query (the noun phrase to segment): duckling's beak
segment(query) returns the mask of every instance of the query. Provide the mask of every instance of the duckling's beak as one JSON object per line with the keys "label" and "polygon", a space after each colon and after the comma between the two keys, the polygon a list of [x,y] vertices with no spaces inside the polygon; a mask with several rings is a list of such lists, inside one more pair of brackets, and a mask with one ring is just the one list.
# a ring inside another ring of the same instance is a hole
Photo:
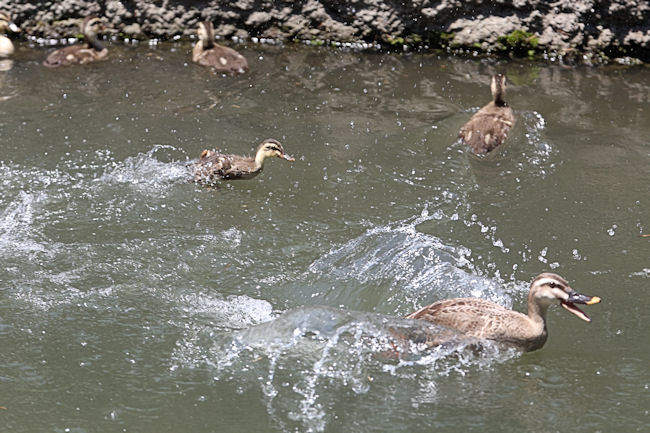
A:
{"label": "duckling's beak", "polygon": [[589,296],[583,295],[575,291],[570,291],[567,300],[561,300],[562,307],[574,314],[583,320],[590,322],[591,318],[578,308],[575,304],[579,304],[590,305],[598,303],[602,300],[598,297],[594,296]]}
{"label": "duckling's beak", "polygon": [[8,29],[13,32],[15,33],[19,33],[21,31],[19,27],[15,24],[13,22],[9,22],[8,25]]}
{"label": "duckling's beak", "polygon": [[295,158],[285,153],[284,153],[279,156],[279,157],[291,162],[294,162],[295,160]]}

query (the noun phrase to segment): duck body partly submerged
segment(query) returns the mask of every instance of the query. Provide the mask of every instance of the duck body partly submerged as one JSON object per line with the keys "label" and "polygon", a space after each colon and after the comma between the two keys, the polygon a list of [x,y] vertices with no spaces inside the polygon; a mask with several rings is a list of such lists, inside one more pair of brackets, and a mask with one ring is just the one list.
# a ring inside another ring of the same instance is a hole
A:
{"label": "duck body partly submerged", "polygon": [[470,148],[473,153],[478,154],[484,154],[493,150],[505,141],[510,130],[514,124],[515,120],[512,108],[504,101],[506,76],[499,74],[492,76],[491,88],[493,100],[483,107],[460,129],[459,136]]}
{"label": "duck body partly submerged", "polygon": [[108,50],[97,40],[97,29],[103,24],[99,18],[90,16],[85,18],[81,24],[80,29],[86,40],[86,43],[61,48],[49,54],[42,65],[52,68],[76,64],[84,64],[94,62],[105,59],[108,54]]}
{"label": "duck body partly submerged", "polygon": [[271,157],[278,157],[292,162],[296,160],[285,152],[280,142],[273,139],[265,139],[258,147],[254,157],[218,153],[216,150],[203,150],[198,161],[194,165],[194,181],[198,183],[210,184],[221,179],[227,180],[238,179],[250,179],[258,175],[262,171],[265,159]]}
{"label": "duck body partly submerged", "polygon": [[551,273],[543,273],[536,277],[531,284],[528,299],[528,315],[511,310],[489,301],[476,298],[456,298],[439,301],[425,307],[407,316],[407,318],[423,320],[459,331],[469,337],[496,341],[513,346],[523,351],[533,351],[541,348],[546,342],[548,335],[546,320],[546,313],[549,306],[558,303],[571,312],[586,321],[592,320],[574,304],[594,304],[601,301],[598,297],[586,296],[574,291],[561,276]]}
{"label": "duck body partly submerged", "polygon": [[234,75],[244,73],[249,69],[247,60],[239,53],[235,50],[216,43],[214,37],[214,30],[211,22],[206,21],[199,23],[197,33],[199,39],[195,45],[192,52],[192,58],[194,62],[200,65],[212,68],[218,72],[220,72]]}

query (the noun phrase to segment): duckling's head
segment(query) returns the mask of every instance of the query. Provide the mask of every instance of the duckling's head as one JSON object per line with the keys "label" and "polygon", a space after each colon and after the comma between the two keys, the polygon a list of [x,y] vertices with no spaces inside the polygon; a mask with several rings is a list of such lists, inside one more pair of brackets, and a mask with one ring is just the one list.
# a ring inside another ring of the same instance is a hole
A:
{"label": "duckling's head", "polygon": [[95,39],[98,32],[102,30],[104,26],[102,21],[100,18],[93,16],[89,16],[84,19],[80,25],[80,30],[83,35],[88,39]]}
{"label": "duckling's head", "polygon": [[591,319],[585,313],[578,308],[575,304],[583,304],[590,305],[598,303],[601,301],[599,297],[583,295],[573,290],[565,279],[558,275],[553,273],[542,273],[532,281],[529,294],[529,304],[532,302],[538,305],[545,311],[548,306],[559,303],[562,307],[584,320],[590,323]]}
{"label": "duckling's head", "polygon": [[7,29],[15,33],[16,33],[20,32],[20,28],[15,24],[12,21],[10,15],[4,12],[0,12],[0,32],[5,32]]}
{"label": "duckling's head", "polygon": [[498,105],[505,105],[504,96],[505,98],[506,84],[506,79],[505,75],[501,74],[497,74],[492,76],[491,85],[491,90],[494,102]]}
{"label": "duckling's head", "polygon": [[211,48],[214,44],[214,30],[212,22],[208,21],[202,21],[204,22],[199,22],[197,30],[197,35],[204,48]]}
{"label": "duckling's head", "polygon": [[260,167],[263,163],[264,159],[271,157],[276,157],[280,158],[285,159],[291,162],[295,161],[295,158],[287,154],[284,150],[280,142],[274,139],[266,139],[259,145],[256,151],[255,161]]}

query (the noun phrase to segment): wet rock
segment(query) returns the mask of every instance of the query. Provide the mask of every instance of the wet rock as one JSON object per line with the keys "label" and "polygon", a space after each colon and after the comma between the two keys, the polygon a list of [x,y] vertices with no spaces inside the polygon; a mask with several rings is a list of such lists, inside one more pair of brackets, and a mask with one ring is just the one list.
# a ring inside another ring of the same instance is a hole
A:
{"label": "wet rock", "polygon": [[499,48],[499,39],[515,31],[530,32],[536,39],[538,49],[551,52],[570,52],[592,54],[605,53],[612,57],[622,54],[650,62],[650,2],[630,0],[468,0],[414,0],[410,2],[398,2],[386,0],[297,0],[293,2],[280,2],[269,0],[162,0],[154,2],[142,0],[110,0],[100,1],[78,0],[47,1],[37,0],[0,0],[0,9],[10,12],[25,34],[53,38],[76,35],[77,30],[60,24],[71,19],[78,19],[88,14],[103,15],[115,32],[159,38],[194,34],[198,20],[209,19],[214,23],[217,35],[223,36],[321,39],[345,42],[360,41],[372,43],[385,41],[420,40],[432,47],[448,45],[462,47],[480,47],[488,52]]}

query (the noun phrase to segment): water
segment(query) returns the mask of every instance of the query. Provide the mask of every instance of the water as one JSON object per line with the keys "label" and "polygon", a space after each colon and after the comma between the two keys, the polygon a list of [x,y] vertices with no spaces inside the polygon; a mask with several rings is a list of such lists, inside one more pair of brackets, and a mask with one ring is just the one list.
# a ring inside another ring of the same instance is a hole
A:
{"label": "water", "polygon": [[[647,332],[650,241],[638,235],[650,233],[648,187],[650,171],[650,73],[646,69],[589,69],[438,57],[434,55],[380,55],[311,48],[252,45],[243,48],[252,72],[240,77],[222,77],[188,63],[190,45],[161,43],[157,48],[112,46],[108,62],[51,71],[39,65],[47,52],[19,45],[14,68],[0,76],[0,261],[0,421],[8,431],[101,432],[252,431],[302,432],[527,431],[646,431],[650,425]],[[549,312],[549,339],[543,350],[523,355],[490,343],[458,342],[430,350],[416,343],[395,345],[395,332],[435,333],[441,330],[400,319],[420,306],[450,296],[477,296],[523,311],[531,277],[548,269],[567,277],[576,289],[603,298],[602,304],[586,307],[594,322],[585,324],[558,307]],[[243,155],[268,136],[280,140],[297,161],[270,160],[259,177],[207,190],[190,183],[186,164],[207,147]],[[510,83],[507,99],[516,111],[517,123],[505,147],[484,160],[469,155],[455,137],[461,125],[489,99],[489,74],[506,72]]]}

